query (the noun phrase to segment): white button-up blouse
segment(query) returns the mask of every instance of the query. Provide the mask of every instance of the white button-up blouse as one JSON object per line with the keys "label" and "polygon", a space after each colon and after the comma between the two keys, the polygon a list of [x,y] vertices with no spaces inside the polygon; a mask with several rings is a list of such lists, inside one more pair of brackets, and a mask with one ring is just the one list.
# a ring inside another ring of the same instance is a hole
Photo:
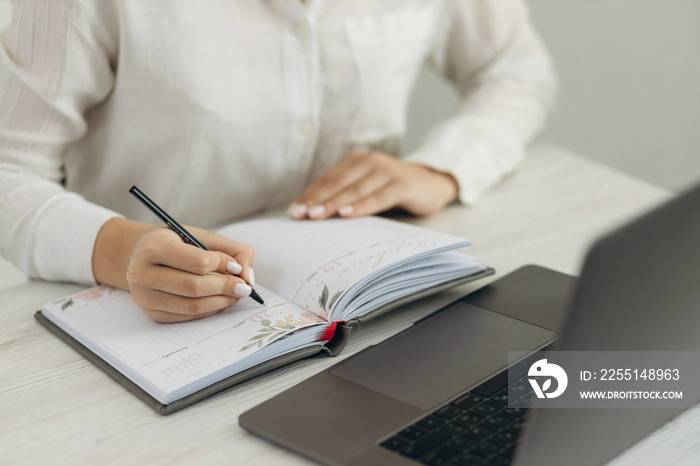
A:
{"label": "white button-up blouse", "polygon": [[[11,25],[0,37],[0,252],[33,277],[92,283],[91,256],[96,235],[105,221],[117,214],[155,224],[156,218],[127,192],[135,183],[182,223],[211,227],[291,202],[314,180],[353,150],[379,150],[450,173],[459,181],[461,202],[470,203],[516,166],[529,139],[541,125],[556,84],[549,57],[530,24],[522,0],[307,0],[72,0],[59,1],[15,0]],[[432,64],[458,88],[463,100],[456,115],[434,128],[417,152],[400,154],[408,101],[420,67]]]}

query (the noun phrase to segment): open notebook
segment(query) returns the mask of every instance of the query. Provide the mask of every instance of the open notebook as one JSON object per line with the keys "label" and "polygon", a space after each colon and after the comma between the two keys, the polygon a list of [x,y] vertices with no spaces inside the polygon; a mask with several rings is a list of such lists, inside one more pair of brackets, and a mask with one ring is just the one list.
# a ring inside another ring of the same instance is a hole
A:
{"label": "open notebook", "polygon": [[174,324],[160,324],[152,321],[134,304],[127,292],[100,286],[45,304],[37,319],[162,413],[172,412],[222,389],[258,374],[325,349],[329,354],[337,354],[343,347],[353,324],[371,319],[403,303],[494,272],[455,250],[470,245],[469,240],[378,217],[367,217],[352,220],[294,221],[284,218],[273,218],[237,223],[218,231],[224,235],[255,246],[256,252],[254,266],[258,280],[255,288],[265,301],[264,307],[249,299],[243,299],[221,314],[196,321]]}

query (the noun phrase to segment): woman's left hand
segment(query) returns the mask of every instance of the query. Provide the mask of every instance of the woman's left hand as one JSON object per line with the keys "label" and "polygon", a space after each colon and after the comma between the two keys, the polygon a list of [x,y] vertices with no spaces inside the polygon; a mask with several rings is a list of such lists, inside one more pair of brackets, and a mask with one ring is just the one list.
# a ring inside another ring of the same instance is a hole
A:
{"label": "woman's left hand", "polygon": [[430,215],[439,211],[456,198],[458,193],[458,184],[451,175],[433,170],[423,165],[408,163],[394,157],[378,152],[357,152],[348,156],[326,173],[301,195],[286,211],[291,218],[320,220],[338,215],[347,218],[374,214],[398,207],[418,216]]}

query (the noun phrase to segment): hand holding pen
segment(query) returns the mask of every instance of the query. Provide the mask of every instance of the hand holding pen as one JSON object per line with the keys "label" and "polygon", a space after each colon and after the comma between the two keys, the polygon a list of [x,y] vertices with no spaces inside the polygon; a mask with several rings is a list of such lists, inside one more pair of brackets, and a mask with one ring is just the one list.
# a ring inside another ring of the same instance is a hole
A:
{"label": "hand holding pen", "polygon": [[[204,244],[197,239],[159,206],[134,185],[128,190],[156,215],[173,231],[178,234],[185,243],[195,246],[205,251],[210,251]],[[244,285],[238,284],[240,290],[244,292],[260,304],[264,304],[263,300],[255,291],[252,287],[253,283],[249,285]],[[231,274],[238,275],[242,272],[242,266],[235,261],[228,261],[225,270]],[[250,281],[254,282],[254,275],[251,268],[248,273],[251,275]]]}
{"label": "hand holding pen", "polygon": [[133,300],[152,320],[160,322],[178,322],[202,318],[219,313],[239,300],[252,294],[252,286],[255,281],[252,268],[254,255],[253,247],[202,229],[187,227],[188,233],[212,250],[207,251],[186,243],[169,229],[115,216],[103,224],[96,237],[92,259],[93,274],[97,282],[130,291]]}

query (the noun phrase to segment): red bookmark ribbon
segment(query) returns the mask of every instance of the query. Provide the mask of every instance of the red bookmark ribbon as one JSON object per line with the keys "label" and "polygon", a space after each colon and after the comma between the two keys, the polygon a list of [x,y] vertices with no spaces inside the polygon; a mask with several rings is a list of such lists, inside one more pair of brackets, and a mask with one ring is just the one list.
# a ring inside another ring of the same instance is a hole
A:
{"label": "red bookmark ribbon", "polygon": [[328,326],[319,340],[320,341],[331,341],[334,335],[338,324],[341,323],[345,323],[345,321],[337,321],[330,324],[329,328]]}

